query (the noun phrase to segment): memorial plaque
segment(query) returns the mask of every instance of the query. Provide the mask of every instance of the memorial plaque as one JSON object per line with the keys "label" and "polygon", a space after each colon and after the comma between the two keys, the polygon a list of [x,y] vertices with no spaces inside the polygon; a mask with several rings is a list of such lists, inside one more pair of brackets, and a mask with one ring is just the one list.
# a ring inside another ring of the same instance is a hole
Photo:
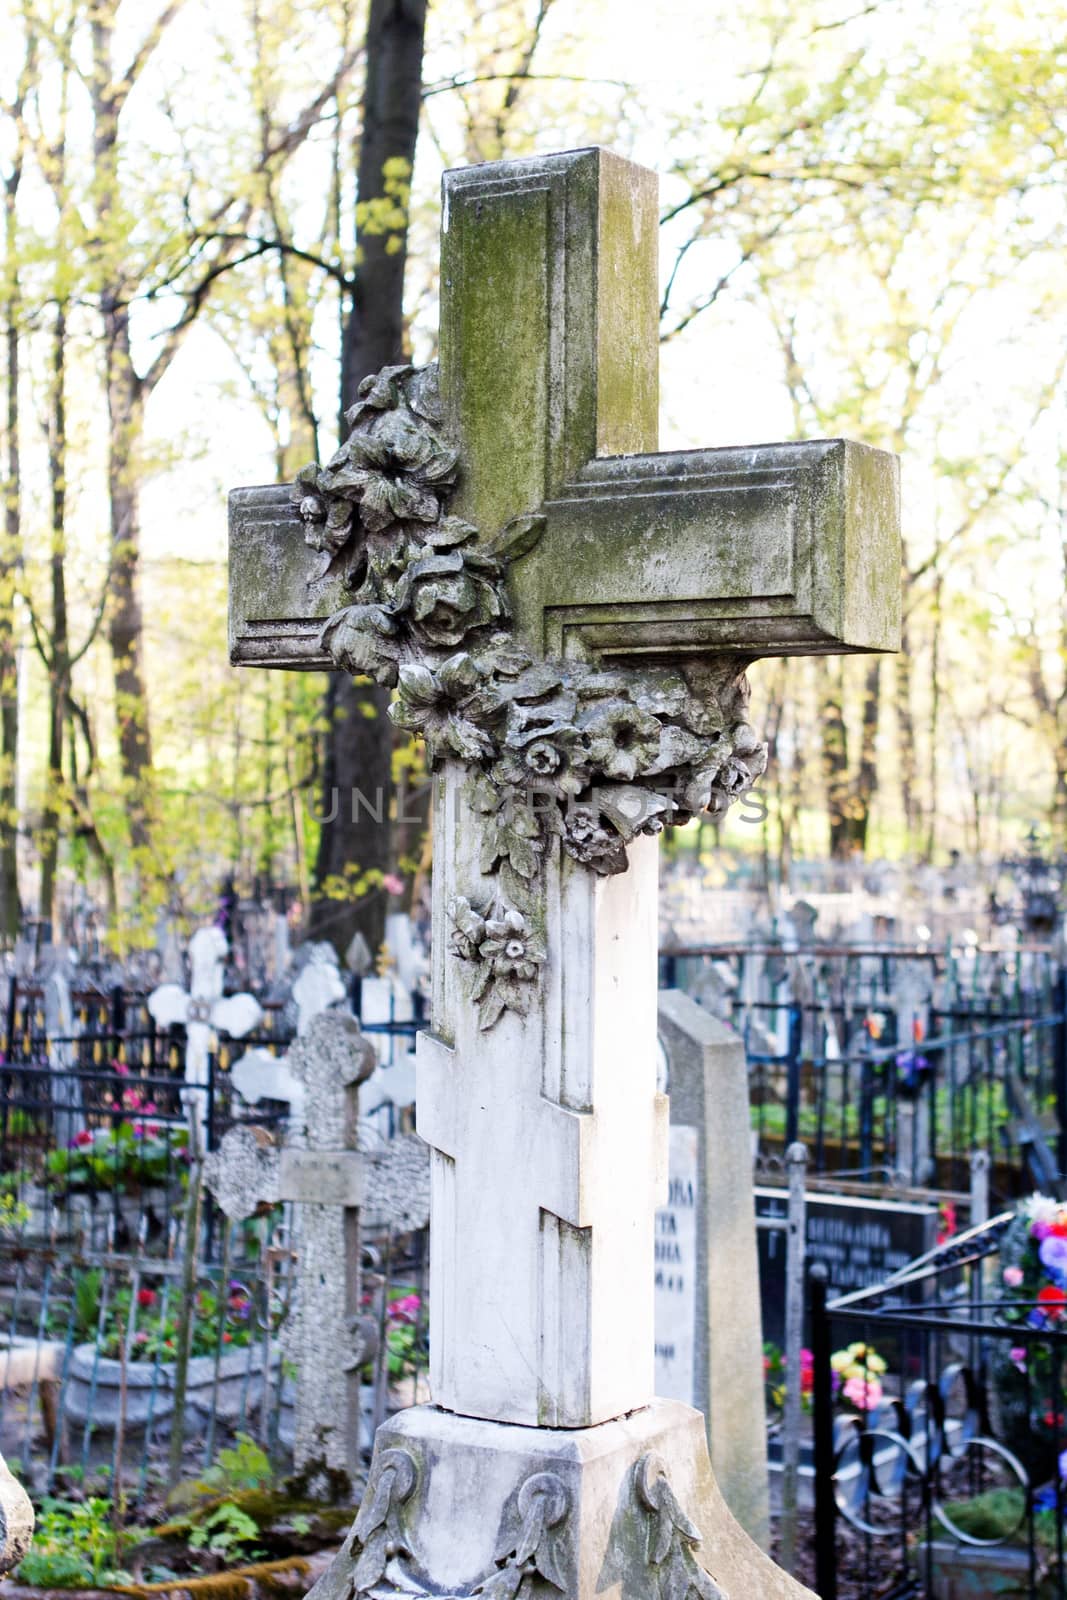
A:
{"label": "memorial plaque", "polygon": [[[878,1284],[935,1245],[938,1213],[935,1206],[809,1192],[806,1198],[807,1210],[806,1238],[808,1263],[824,1262],[830,1273],[830,1298]],[[781,1347],[784,1340],[786,1266],[786,1231],[762,1229],[758,1233],[763,1338]],[[755,1188],[757,1216],[785,1218],[787,1208],[786,1192],[776,1188]],[[921,1285],[900,1297],[910,1301],[922,1295]]]}
{"label": "memorial plaque", "polygon": [[699,1190],[699,1132],[695,1127],[671,1125],[669,1147],[669,1196],[667,1205],[657,1211],[655,1246],[655,1391],[658,1396],[695,1404],[695,1326],[698,1309],[697,1280],[697,1205]]}
{"label": "memorial plaque", "polygon": [[281,1150],[280,1175],[280,1198],[285,1201],[344,1207],[360,1207],[363,1195],[363,1159],[358,1151],[340,1151],[334,1152],[286,1147]]}

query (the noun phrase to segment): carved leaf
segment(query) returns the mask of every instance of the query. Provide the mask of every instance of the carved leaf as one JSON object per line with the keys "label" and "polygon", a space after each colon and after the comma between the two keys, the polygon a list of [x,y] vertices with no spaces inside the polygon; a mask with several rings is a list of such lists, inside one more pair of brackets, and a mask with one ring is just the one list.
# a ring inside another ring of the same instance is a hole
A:
{"label": "carved leaf", "polygon": [[353,1576],[355,1591],[357,1596],[383,1578],[389,1558],[388,1549],[390,1542],[387,1530],[383,1528],[375,1531],[366,1542],[357,1562]]}
{"label": "carved leaf", "polygon": [[546,517],[541,514],[528,514],[511,519],[491,543],[491,554],[501,559],[513,561],[526,554],[536,547],[543,535],[546,527]]}
{"label": "carved leaf", "polygon": [[481,1003],[479,1007],[479,1025],[480,1031],[488,1031],[499,1019],[505,1009],[505,999],[501,991],[502,986],[498,983],[493,986],[488,995]]}

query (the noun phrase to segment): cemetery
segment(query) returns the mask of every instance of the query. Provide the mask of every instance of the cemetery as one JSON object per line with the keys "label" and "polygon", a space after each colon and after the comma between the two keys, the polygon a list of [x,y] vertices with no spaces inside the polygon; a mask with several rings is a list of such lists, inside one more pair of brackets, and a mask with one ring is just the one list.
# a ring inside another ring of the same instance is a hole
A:
{"label": "cemetery", "polygon": [[0,0],[0,389],[0,1578],[12,1596],[203,1600],[1067,1600],[1067,305],[1062,288],[1066,13],[1061,0],[873,0],[642,8],[630,0],[255,0]]}

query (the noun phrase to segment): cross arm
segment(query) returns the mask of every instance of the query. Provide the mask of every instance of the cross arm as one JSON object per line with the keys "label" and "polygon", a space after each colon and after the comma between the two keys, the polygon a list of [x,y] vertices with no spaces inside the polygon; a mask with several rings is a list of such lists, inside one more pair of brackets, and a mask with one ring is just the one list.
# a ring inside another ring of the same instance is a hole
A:
{"label": "cross arm", "polygon": [[592,461],[544,505],[545,533],[536,548],[514,565],[508,579],[518,627],[533,647],[555,656],[641,660],[669,654],[672,660],[724,651],[763,655],[895,650],[899,645],[898,469],[895,456],[838,438],[834,440],[605,458]]}

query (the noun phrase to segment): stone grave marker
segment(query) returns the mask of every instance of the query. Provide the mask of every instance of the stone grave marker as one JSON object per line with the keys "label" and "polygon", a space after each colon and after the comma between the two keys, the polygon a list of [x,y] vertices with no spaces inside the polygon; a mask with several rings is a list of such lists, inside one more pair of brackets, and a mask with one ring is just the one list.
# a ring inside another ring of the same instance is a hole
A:
{"label": "stone grave marker", "polygon": [[[288,1065],[288,1056],[281,1058],[262,1046],[247,1051],[233,1064],[230,1075],[233,1086],[247,1104],[255,1106],[265,1099],[289,1104],[289,1119],[296,1125],[302,1125],[305,1114],[305,1087]],[[291,997],[296,1009],[296,1028],[298,1039],[307,1033],[314,1018],[330,1007],[345,999],[346,991],[333,947],[325,942],[302,946],[303,964],[292,986]]]}
{"label": "stone grave marker", "polygon": [[359,1369],[369,1352],[360,1318],[359,1225],[364,1163],[358,1152],[358,1086],[374,1067],[374,1054],[354,1018],[342,1013],[319,1014],[289,1051],[288,1068],[304,1089],[307,1125],[294,1125],[283,1148],[274,1148],[262,1130],[237,1125],[205,1161],[205,1183],[225,1214],[235,1220],[252,1215],[261,1206],[289,1200],[299,1205],[299,1285],[295,1307],[285,1331],[285,1345],[297,1366],[294,1453],[297,1472],[339,1469],[353,1474],[359,1463],[360,1423]]}
{"label": "stone grave marker", "polygon": [[77,1065],[75,1040],[82,1030],[74,1015],[71,991],[71,966],[64,953],[54,951],[44,981],[44,1016],[49,1066],[51,1073],[50,1099],[54,1109],[53,1136],[58,1148],[65,1149],[85,1127],[81,1083],[73,1074]]}
{"label": "stone grave marker", "polygon": [[187,1029],[184,1079],[188,1089],[183,1094],[194,1149],[197,1154],[203,1153],[209,1068],[209,1054],[215,1029],[221,1029],[234,1038],[241,1038],[259,1023],[263,1012],[254,997],[245,993],[223,998],[224,962],[228,947],[224,932],[215,926],[198,929],[189,942],[190,981],[188,990],[175,983],[163,984],[148,997],[147,1007],[157,1025],[163,1028],[180,1022]]}
{"label": "stone grave marker", "polygon": [[0,1575],[8,1572],[18,1565],[31,1547],[35,1521],[33,1507],[25,1490],[11,1472],[2,1456],[0,1456]]}
{"label": "stone grave marker", "polygon": [[[936,1244],[938,1207],[924,1204],[810,1192],[806,1196],[806,1252],[809,1262],[823,1262],[830,1269],[830,1298],[879,1283]],[[785,1326],[785,1231],[759,1231],[760,1291],[764,1339],[782,1346]],[[757,1215],[783,1217],[787,1214],[787,1193],[781,1188],[757,1187],[755,1191]],[[922,1293],[921,1286],[906,1293]]]}
{"label": "stone grave marker", "polygon": [[713,1467],[728,1506],[748,1533],[765,1548],[769,1537],[766,1439],[764,1430],[751,1425],[764,1406],[761,1323],[745,1053],[740,1036],[679,990],[659,993],[659,1036],[667,1057],[670,1110],[669,1192],[667,1205],[657,1212],[655,1279],[655,1393],[686,1402],[704,1413]]}
{"label": "stone grave marker", "polygon": [[759,655],[894,649],[898,641],[900,548],[894,459],[843,440],[657,454],[657,200],[654,176],[599,149],[460,169],[444,177],[441,372],[398,365],[367,378],[346,418],[352,433],[325,468],[304,468],[294,486],[235,490],[231,496],[231,658],[240,664],[345,670],[398,686],[395,720],[426,737],[434,775],[432,1030],[418,1039],[418,1129],[432,1148],[431,1405],[403,1412],[380,1428],[364,1502],[341,1553],[316,1589],[319,1600],[415,1593],[515,1596],[532,1583],[575,1600],[605,1593],[775,1599],[800,1593],[731,1519],[711,1472],[701,1414],[654,1396],[654,1211],[666,1192],[667,1103],[656,1092],[657,832],[669,821],[726,809],[762,772],[767,752],[748,720],[746,666]]}

